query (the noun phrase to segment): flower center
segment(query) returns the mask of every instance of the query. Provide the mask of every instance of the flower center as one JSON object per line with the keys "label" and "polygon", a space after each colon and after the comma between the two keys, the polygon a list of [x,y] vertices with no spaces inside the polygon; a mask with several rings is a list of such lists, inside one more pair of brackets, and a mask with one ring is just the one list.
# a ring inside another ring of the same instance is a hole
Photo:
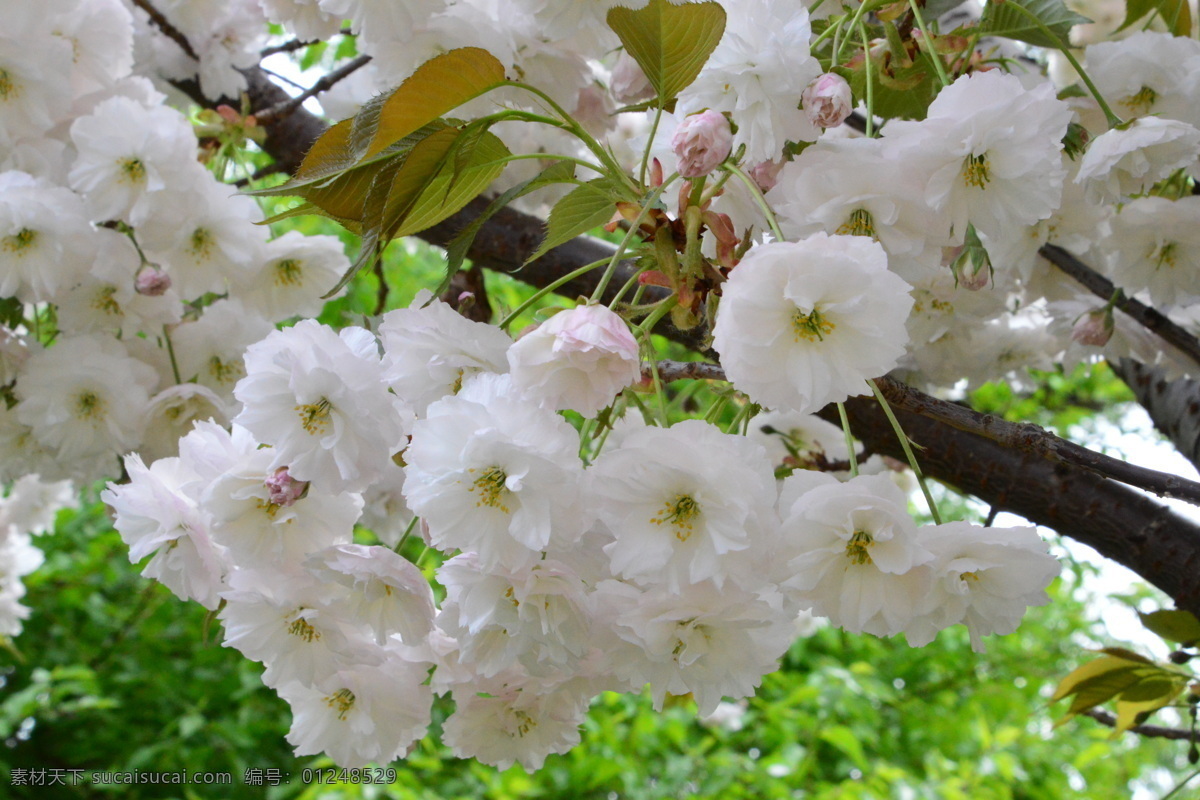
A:
{"label": "flower center", "polygon": [[986,153],[979,155],[971,155],[964,159],[962,177],[966,185],[982,189],[990,180],[990,168]]}
{"label": "flower center", "polygon": [[215,381],[221,384],[234,383],[244,376],[244,367],[242,363],[237,361],[225,362],[219,356],[215,355],[208,361],[208,371]]}
{"label": "flower center", "polygon": [[[507,475],[503,468],[497,465],[493,465],[484,470],[467,491],[472,492],[479,491],[479,498],[475,506],[486,506],[497,509],[505,513],[511,513],[509,508],[506,504],[506,500],[511,493],[507,487]],[[475,472],[474,468],[468,472]]]}
{"label": "flower center", "polygon": [[16,85],[10,73],[6,70],[0,68],[0,100],[7,101],[19,93]]}
{"label": "flower center", "polygon": [[329,707],[337,710],[337,719],[344,721],[348,713],[353,707],[356,699],[354,694],[348,688],[344,688],[326,697],[325,701]]}
{"label": "flower center", "polygon": [[76,415],[82,419],[95,419],[104,416],[104,402],[98,395],[91,391],[83,391],[76,399]]}
{"label": "flower center", "polygon": [[844,235],[877,237],[871,213],[864,209],[855,209],[849,216],[846,221],[835,230],[835,234]]}
{"label": "flower center", "polygon": [[15,234],[8,236],[3,239],[3,248],[9,252],[18,253],[30,248],[36,241],[38,236],[38,232],[28,228],[23,228]]}
{"label": "flower center", "polygon": [[514,723],[512,735],[518,738],[524,738],[532,729],[536,727],[537,722],[525,712],[520,710],[513,710],[512,714]]}
{"label": "flower center", "polygon": [[1135,113],[1145,114],[1150,110],[1157,98],[1157,92],[1149,87],[1143,86],[1138,92],[1122,100],[1120,103]]}
{"label": "flower center", "polygon": [[796,341],[803,339],[810,342],[820,340],[833,331],[835,327],[833,323],[824,318],[819,309],[815,307],[807,314],[798,309],[794,312],[792,318],[793,329]]}
{"label": "flower center", "polygon": [[1159,246],[1153,257],[1156,263],[1156,269],[1163,267],[1174,268],[1176,265],[1178,254],[1178,245],[1174,242],[1168,242]]}
{"label": "flower center", "polygon": [[139,158],[131,157],[120,162],[119,167],[122,174],[122,180],[127,181],[132,184],[143,184],[146,180],[146,169],[144,164]]}
{"label": "flower center", "polygon": [[674,530],[674,534],[679,541],[686,542],[694,532],[693,520],[701,514],[701,507],[693,496],[686,494],[680,494],[664,503],[661,511],[649,521],[657,525],[670,524]]}
{"label": "flower center", "polygon": [[289,625],[288,631],[290,634],[298,637],[309,643],[320,640],[321,634],[310,624],[304,618],[298,618]]}
{"label": "flower center", "polygon": [[874,540],[871,534],[861,531],[855,531],[847,543],[845,551],[847,558],[855,565],[873,564],[869,549]]}
{"label": "flower center", "polygon": [[331,404],[326,398],[322,398],[316,404],[298,405],[293,409],[298,412],[301,421],[301,425],[306,432],[312,435],[324,434],[328,428],[331,418]]}
{"label": "flower center", "polygon": [[295,259],[282,259],[275,264],[275,284],[278,286],[296,286],[301,284],[302,272],[302,262]]}
{"label": "flower center", "polygon": [[211,232],[205,228],[196,228],[193,232],[190,238],[190,252],[198,258],[208,258],[211,254],[215,238]]}
{"label": "flower center", "polygon": [[92,307],[106,314],[115,316],[119,316],[122,312],[120,305],[113,296],[118,289],[114,286],[105,286],[98,291],[95,296],[92,303]]}

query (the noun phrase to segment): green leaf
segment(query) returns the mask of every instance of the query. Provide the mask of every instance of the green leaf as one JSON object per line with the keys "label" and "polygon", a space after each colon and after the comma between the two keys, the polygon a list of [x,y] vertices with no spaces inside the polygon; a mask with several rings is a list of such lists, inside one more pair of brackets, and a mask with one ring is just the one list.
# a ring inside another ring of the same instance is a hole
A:
{"label": "green leaf", "polygon": [[1183,689],[1187,682],[1183,676],[1171,675],[1169,678],[1159,677],[1150,677],[1124,693],[1117,703],[1117,717],[1114,727],[1114,736],[1131,728],[1138,723],[1139,715],[1149,714],[1169,704]]}
{"label": "green leaf", "polygon": [[1136,669],[1142,666],[1142,662],[1111,656],[1107,656],[1087,662],[1075,669],[1061,680],[1049,702],[1055,702],[1079,691],[1088,682],[1104,676],[1110,673]]}
{"label": "green leaf", "polygon": [[24,304],[16,298],[10,297],[0,299],[0,322],[10,328],[15,328],[23,322]]}
{"label": "green leaf", "polygon": [[617,200],[606,179],[600,178],[578,186],[559,201],[550,212],[547,222],[547,232],[542,242],[535,252],[526,259],[525,264],[532,262],[550,250],[610,220]]}
{"label": "green leaf", "polygon": [[447,289],[452,278],[460,270],[473,241],[485,222],[514,200],[549,184],[573,182],[575,165],[568,161],[558,161],[548,167],[536,176],[512,187],[497,197],[473,220],[457,234],[446,246],[447,273],[435,295],[440,295]]}
{"label": "green leaf", "polygon": [[1189,37],[1191,28],[1191,17],[1189,3],[1185,0],[1126,0],[1126,15],[1122,24],[1116,31],[1124,30],[1140,20],[1148,14],[1155,12],[1160,16],[1170,32],[1177,36]]}
{"label": "green leaf", "polygon": [[726,13],[717,2],[689,2],[676,5],[663,0],[651,0],[647,6],[636,11],[620,6],[609,9],[607,23],[620,39],[629,55],[637,62],[656,91],[660,105],[664,105],[694,81],[720,40],[725,29]]}
{"label": "green leaf", "polygon": [[427,61],[396,89],[379,105],[377,118],[363,127],[363,138],[370,132],[369,144],[361,157],[370,158],[422,127],[445,115],[449,111],[505,82],[504,68],[499,60],[482,48],[468,47],[453,50]]}
{"label": "green leaf", "polygon": [[1139,617],[1146,628],[1168,641],[1179,643],[1200,642],[1200,621],[1190,612],[1178,609],[1174,610],[1163,609],[1148,614],[1139,612]]}
{"label": "green leaf", "polygon": [[[979,29],[982,35],[999,36],[1043,47],[1058,49],[1069,45],[1069,31],[1075,25],[1093,21],[1068,9],[1062,0],[1004,0],[1004,2],[991,2],[986,5]],[[1050,36],[1031,19],[1030,14],[1041,22],[1049,30]]]}
{"label": "green leaf", "polygon": [[[921,51],[905,66],[906,55],[896,58],[889,51],[873,57],[871,63],[873,82],[873,109],[875,114],[890,119],[923,119],[940,86],[934,67],[928,60],[928,56]],[[866,60],[857,58],[848,64],[835,67],[832,71],[846,79],[856,100],[866,101]]]}
{"label": "green leaf", "polygon": [[478,142],[468,148],[462,148],[461,157],[446,161],[442,168],[416,200],[394,236],[405,236],[427,229],[459,211],[491,184],[501,173],[511,154],[501,140],[493,134],[485,131]]}
{"label": "green leaf", "polygon": [[822,740],[832,745],[848,757],[856,766],[865,771],[869,766],[861,743],[858,738],[850,728],[840,725],[836,725],[821,729],[819,736]]}

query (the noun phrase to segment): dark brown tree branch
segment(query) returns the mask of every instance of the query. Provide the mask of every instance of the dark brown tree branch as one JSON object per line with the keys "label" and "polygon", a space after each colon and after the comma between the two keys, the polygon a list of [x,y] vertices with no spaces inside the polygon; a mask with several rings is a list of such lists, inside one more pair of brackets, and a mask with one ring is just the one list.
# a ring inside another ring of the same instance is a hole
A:
{"label": "dark brown tree branch", "polygon": [[[681,379],[727,380],[724,371],[719,365],[704,362],[684,362],[669,360],[660,360],[655,364],[661,381],[665,383]],[[651,374],[649,365],[643,365],[643,376],[648,378]]]}
{"label": "dark brown tree branch", "polygon": [[[1136,725],[1129,729],[1133,733],[1151,738],[1162,738],[1171,740],[1194,741],[1200,741],[1196,731],[1149,725]],[[1116,727],[1116,716],[1106,711],[1093,708],[1081,713],[1109,727]]]}
{"label": "dark brown tree branch", "polygon": [[272,105],[254,113],[256,122],[260,125],[271,124],[293,113],[302,106],[305,101],[331,88],[340,81],[367,64],[372,58],[368,55],[361,55],[321,77],[308,89],[296,96]]}
{"label": "dark brown tree branch", "polygon": [[1116,374],[1121,377],[1134,393],[1141,405],[1147,410],[1157,429],[1169,439],[1180,453],[1200,471],[1200,381],[1185,379],[1168,380],[1161,368],[1147,366],[1129,359],[1109,363]]}
{"label": "dark brown tree branch", "polygon": [[194,60],[199,61],[199,57],[185,36],[148,0],[132,0],[133,4],[145,12],[149,17],[151,22],[165,35],[177,43],[184,52]]}
{"label": "dark brown tree branch", "polygon": [[[1146,305],[1135,299],[1126,297],[1123,292],[1115,301],[1115,306],[1164,340],[1191,358],[1195,364],[1200,365],[1200,341],[1186,330],[1155,309]],[[1114,284],[1067,251],[1055,245],[1048,244],[1039,249],[1040,255],[1077,281],[1099,298],[1108,302],[1118,289]]]}

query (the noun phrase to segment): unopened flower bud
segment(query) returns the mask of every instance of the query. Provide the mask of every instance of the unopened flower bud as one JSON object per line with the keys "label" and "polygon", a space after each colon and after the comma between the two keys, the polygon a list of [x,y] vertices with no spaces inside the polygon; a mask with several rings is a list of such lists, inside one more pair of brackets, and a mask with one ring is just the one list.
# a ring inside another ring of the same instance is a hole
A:
{"label": "unopened flower bud", "polygon": [[165,271],[153,266],[148,266],[139,271],[135,278],[135,288],[137,293],[147,296],[157,297],[162,295],[172,286],[172,279]]}
{"label": "unopened flower bud", "polygon": [[707,175],[728,157],[732,148],[732,131],[728,120],[720,113],[711,109],[688,117],[682,121],[673,136],[671,142],[674,151],[679,160],[677,170],[680,176],[689,179]]}
{"label": "unopened flower bud", "polygon": [[634,104],[654,97],[655,91],[641,68],[633,58],[623,51],[619,56],[611,75],[610,88],[617,101],[626,104]]}
{"label": "unopened flower bud", "polygon": [[778,182],[778,177],[784,165],[784,161],[764,161],[752,167],[749,171],[749,175],[755,182],[761,192],[766,193],[770,191]]}
{"label": "unopened flower bud", "polygon": [[282,507],[289,507],[304,495],[308,488],[309,482],[296,480],[290,474],[287,467],[282,467],[266,478],[265,484],[269,492],[268,500],[271,504]]}
{"label": "unopened flower bud", "polygon": [[802,94],[802,107],[811,123],[822,128],[835,127],[842,124],[853,110],[851,88],[845,79],[834,73],[825,73],[809,83]]}
{"label": "unopened flower bud", "polygon": [[1114,324],[1111,308],[1102,308],[1094,310],[1082,315],[1076,322],[1072,330],[1071,339],[1080,344],[1101,347],[1107,344],[1113,334]]}

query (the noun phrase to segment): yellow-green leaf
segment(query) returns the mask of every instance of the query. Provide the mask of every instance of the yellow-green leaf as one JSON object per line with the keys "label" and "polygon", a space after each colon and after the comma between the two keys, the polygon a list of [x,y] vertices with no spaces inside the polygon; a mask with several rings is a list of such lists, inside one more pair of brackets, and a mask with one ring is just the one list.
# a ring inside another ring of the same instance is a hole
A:
{"label": "yellow-green leaf", "polygon": [[610,220],[617,200],[603,179],[597,179],[577,187],[565,196],[552,208],[547,221],[547,232],[539,248],[524,262],[528,264],[555,247]]}
{"label": "yellow-green leaf", "polygon": [[[991,2],[987,4],[980,24],[980,32],[984,35],[997,36],[1021,41],[1038,46],[1056,49],[1068,46],[1069,31],[1075,25],[1092,21],[1068,9],[1062,0],[1004,0],[1004,2]],[[1038,25],[1031,16],[1043,24]]]}
{"label": "yellow-green leaf", "polygon": [[[1186,684],[1186,680],[1181,676],[1173,676],[1173,680],[1158,677],[1150,678],[1143,682],[1145,686],[1144,690],[1136,692],[1129,690],[1118,700],[1114,735],[1125,731],[1136,725],[1138,716],[1144,713],[1150,713],[1166,706],[1181,692]],[[1142,684],[1139,684],[1138,689],[1142,689]],[[1131,693],[1135,696],[1127,698]]]}
{"label": "yellow-green leaf", "polygon": [[493,182],[502,171],[511,153],[499,138],[489,132],[484,132],[479,142],[473,145],[465,158],[448,159],[415,201],[393,236],[404,236],[419,232],[434,225],[460,210]]}
{"label": "yellow-green leaf", "polygon": [[1152,12],[1156,12],[1166,25],[1170,32],[1177,36],[1186,37],[1190,36],[1191,26],[1190,4],[1186,0],[1126,0],[1126,16],[1118,31],[1123,30],[1138,22]]}
{"label": "yellow-green leaf", "polygon": [[1148,665],[1154,665],[1154,662],[1150,659],[1126,648],[1114,647],[1107,647],[1099,649],[1102,653],[1129,661],[1134,661]]}
{"label": "yellow-green leaf", "polygon": [[370,134],[369,144],[361,157],[371,158],[396,142],[462,104],[504,83],[504,68],[499,60],[482,48],[467,47],[453,50],[427,61],[386,98],[379,108],[377,121],[364,127],[362,138]]}
{"label": "yellow-green leaf", "polygon": [[637,62],[656,91],[660,105],[665,105],[694,81],[720,40],[725,28],[726,16],[724,9],[716,2],[689,2],[676,4],[661,0],[651,0],[647,6],[636,11],[620,6],[612,8],[607,15],[608,26],[617,34],[629,55]]}
{"label": "yellow-green leaf", "polygon": [[1190,612],[1179,609],[1163,609],[1147,614],[1139,612],[1139,616],[1143,625],[1148,629],[1166,640],[1178,643],[1200,642],[1200,621]]}
{"label": "yellow-green leaf", "polygon": [[1110,655],[1087,662],[1074,670],[1062,679],[1049,701],[1055,702],[1069,695],[1077,692],[1084,683],[1111,673],[1130,670],[1138,668],[1149,662],[1122,658]]}

